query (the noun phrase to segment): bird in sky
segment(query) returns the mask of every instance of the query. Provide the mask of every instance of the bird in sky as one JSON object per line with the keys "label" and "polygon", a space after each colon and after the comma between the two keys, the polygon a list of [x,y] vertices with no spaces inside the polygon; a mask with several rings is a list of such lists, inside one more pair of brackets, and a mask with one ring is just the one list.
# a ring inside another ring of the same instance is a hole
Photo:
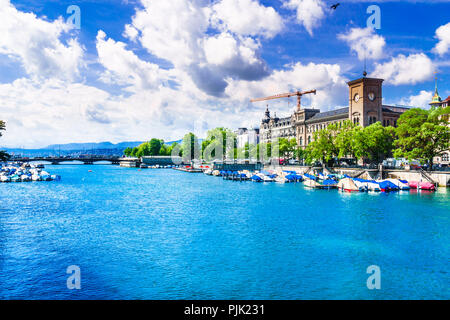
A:
{"label": "bird in sky", "polygon": [[333,5],[329,8],[336,10],[337,8],[340,4],[341,3],[338,3]]}

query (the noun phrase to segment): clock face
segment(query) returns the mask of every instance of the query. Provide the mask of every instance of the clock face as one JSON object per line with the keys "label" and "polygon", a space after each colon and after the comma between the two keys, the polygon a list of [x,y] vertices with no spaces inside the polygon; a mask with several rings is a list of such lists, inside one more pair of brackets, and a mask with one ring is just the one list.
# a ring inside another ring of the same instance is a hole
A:
{"label": "clock face", "polygon": [[375,99],[375,94],[372,92],[371,91],[368,95],[369,100],[374,101]]}
{"label": "clock face", "polygon": [[360,97],[359,96],[358,92],[356,95],[355,93],[354,100],[356,102],[358,102]]}

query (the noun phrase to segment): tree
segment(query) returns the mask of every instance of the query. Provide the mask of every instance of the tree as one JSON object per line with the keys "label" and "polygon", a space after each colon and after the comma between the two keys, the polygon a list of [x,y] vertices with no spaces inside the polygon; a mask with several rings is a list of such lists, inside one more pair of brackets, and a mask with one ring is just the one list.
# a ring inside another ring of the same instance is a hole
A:
{"label": "tree", "polygon": [[279,140],[278,138],[279,150],[280,156],[284,158],[292,158],[297,147],[297,143],[295,138],[290,139],[290,140],[286,138],[280,138]]}
{"label": "tree", "polygon": [[345,120],[339,129],[339,133],[337,135],[335,139],[335,143],[338,150],[338,157],[341,158],[348,156],[355,158],[355,141],[354,141],[356,129],[355,130],[356,124],[349,120]]}
{"label": "tree", "polygon": [[229,157],[236,157],[234,150],[237,146],[236,134],[229,129],[221,127],[219,127],[208,131],[206,139],[202,143],[202,151],[203,157],[209,157],[216,158],[220,155],[215,155],[217,148],[222,148],[222,159],[224,159],[228,156]]}
{"label": "tree", "polygon": [[307,161],[309,162],[320,161],[324,164],[329,162],[333,158],[338,156],[339,150],[336,144],[336,136],[338,135],[339,129],[338,124],[330,124],[329,126],[321,130],[314,132],[313,136],[313,140],[307,147]]}
{"label": "tree", "polygon": [[[5,152],[6,151],[0,151],[0,161],[8,161],[6,160],[10,159],[10,155]],[[1,138],[2,134],[1,130],[2,131],[6,130],[6,125],[4,121],[0,120],[0,136]]]}
{"label": "tree", "polygon": [[146,156],[147,155],[154,156],[158,155],[162,146],[163,142],[164,141],[154,138],[153,138],[146,144],[148,145],[144,147],[146,152],[144,152]]}
{"label": "tree", "polygon": [[354,133],[354,140],[353,150],[356,157],[369,159],[373,163],[380,163],[384,158],[392,153],[394,140],[395,140],[395,128],[391,127],[383,127],[381,122],[377,122],[367,127],[363,128],[358,126],[353,129]]}
{"label": "tree", "polygon": [[194,159],[199,159],[199,146],[198,139],[194,134],[190,132],[184,136],[181,146],[183,158],[186,161],[190,161]]}
{"label": "tree", "polygon": [[128,147],[123,151],[123,152],[125,156],[131,156],[132,150],[132,148]]}
{"label": "tree", "polygon": [[417,159],[428,163],[431,170],[433,163],[433,158],[439,155],[450,148],[450,128],[448,124],[448,117],[450,113],[450,107],[445,108],[434,108],[427,110],[416,108],[411,109],[401,115],[398,120],[398,125],[396,132],[398,138],[395,142],[395,147],[394,156],[398,158],[404,157],[410,160]]}

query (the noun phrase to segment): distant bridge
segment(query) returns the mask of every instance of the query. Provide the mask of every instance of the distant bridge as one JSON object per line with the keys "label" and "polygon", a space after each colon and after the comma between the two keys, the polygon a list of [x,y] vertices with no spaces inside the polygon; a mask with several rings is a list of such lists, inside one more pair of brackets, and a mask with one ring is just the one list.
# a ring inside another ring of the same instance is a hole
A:
{"label": "distant bridge", "polygon": [[71,162],[76,161],[80,162],[85,165],[91,165],[97,162],[105,161],[109,162],[113,165],[119,165],[121,161],[125,159],[118,157],[113,157],[106,156],[102,157],[41,157],[19,158],[14,158],[10,161],[25,162],[49,162],[53,165],[58,165],[63,162]]}

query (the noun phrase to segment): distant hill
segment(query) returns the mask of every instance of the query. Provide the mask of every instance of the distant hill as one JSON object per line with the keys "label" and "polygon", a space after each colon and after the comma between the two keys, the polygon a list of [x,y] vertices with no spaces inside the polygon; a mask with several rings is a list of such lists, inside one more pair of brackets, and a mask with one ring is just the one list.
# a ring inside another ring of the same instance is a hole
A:
{"label": "distant hill", "polygon": [[53,150],[62,150],[66,151],[73,150],[79,150],[102,149],[124,149],[128,147],[132,148],[137,146],[143,143],[145,141],[134,141],[132,142],[122,142],[115,144],[110,142],[90,143],[78,143],[58,144],[50,145],[42,149]]}
{"label": "distant hill", "polygon": [[[8,148],[0,148],[0,149],[5,151],[12,155],[19,155],[25,157],[56,156],[69,155],[74,156],[83,154],[104,155],[108,155],[119,156],[123,154],[123,150],[129,147],[132,148],[136,147],[145,142],[146,141],[130,141],[128,142],[122,142],[115,144],[110,142],[88,143],[78,143],[56,144],[50,145],[44,148],[34,149]],[[171,146],[174,142],[181,144],[182,140],[166,142],[164,143]]]}

